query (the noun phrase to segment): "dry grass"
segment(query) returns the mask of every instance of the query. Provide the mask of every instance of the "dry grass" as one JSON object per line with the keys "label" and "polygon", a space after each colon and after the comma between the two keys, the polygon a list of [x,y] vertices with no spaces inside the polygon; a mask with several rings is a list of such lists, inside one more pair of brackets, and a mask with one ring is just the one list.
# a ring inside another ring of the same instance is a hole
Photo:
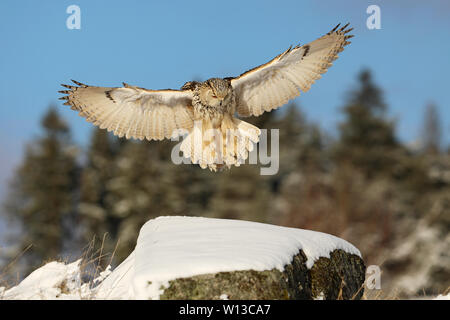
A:
{"label": "dry grass", "polygon": [[[81,259],[80,268],[80,276],[83,284],[88,284],[90,288],[96,285],[95,280],[106,267],[111,264],[115,256],[116,250],[119,244],[118,240],[112,253],[105,252],[104,249],[105,240],[108,234],[105,234],[102,239],[99,249],[96,249],[97,239],[94,237],[82,250],[82,255],[73,261]],[[3,288],[3,293],[7,290],[19,284],[28,275],[24,276],[21,275],[18,265],[21,257],[32,248],[33,244],[30,244],[10,261],[5,267],[0,270],[0,288]],[[67,258],[55,261],[67,264],[72,263],[71,259],[68,256]],[[67,293],[67,288],[64,282],[60,284],[61,293]],[[49,260],[43,262],[37,269],[55,260]]]}

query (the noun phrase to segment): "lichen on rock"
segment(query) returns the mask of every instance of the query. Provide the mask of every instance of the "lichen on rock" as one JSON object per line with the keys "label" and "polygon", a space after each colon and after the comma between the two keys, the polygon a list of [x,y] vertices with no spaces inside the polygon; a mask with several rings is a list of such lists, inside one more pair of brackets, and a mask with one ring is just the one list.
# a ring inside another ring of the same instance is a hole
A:
{"label": "lichen on rock", "polygon": [[363,261],[359,256],[337,249],[330,253],[330,258],[322,257],[317,260],[311,269],[306,268],[306,255],[301,251],[293,257],[292,262],[285,266],[283,273],[277,269],[263,271],[245,270],[201,275],[185,278],[181,278],[169,281],[169,285],[161,295],[159,299],[201,299],[219,299],[225,293],[230,300],[248,300],[259,299],[264,300],[335,299],[360,299],[363,294],[363,287],[365,275],[365,266]]}

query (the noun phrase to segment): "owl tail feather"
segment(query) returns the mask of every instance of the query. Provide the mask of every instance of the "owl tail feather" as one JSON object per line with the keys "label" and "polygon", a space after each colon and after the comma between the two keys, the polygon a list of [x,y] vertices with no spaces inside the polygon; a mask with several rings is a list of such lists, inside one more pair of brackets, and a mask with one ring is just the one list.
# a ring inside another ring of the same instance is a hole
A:
{"label": "owl tail feather", "polygon": [[252,145],[258,143],[261,131],[256,126],[238,119],[225,115],[223,119],[219,125],[214,126],[210,120],[201,120],[195,121],[193,128],[185,138],[182,143],[180,148],[184,156],[191,159],[192,163],[197,164],[204,169],[208,167],[211,171],[221,170],[225,167],[229,168],[233,165],[238,166],[246,161],[249,153],[255,147]]}

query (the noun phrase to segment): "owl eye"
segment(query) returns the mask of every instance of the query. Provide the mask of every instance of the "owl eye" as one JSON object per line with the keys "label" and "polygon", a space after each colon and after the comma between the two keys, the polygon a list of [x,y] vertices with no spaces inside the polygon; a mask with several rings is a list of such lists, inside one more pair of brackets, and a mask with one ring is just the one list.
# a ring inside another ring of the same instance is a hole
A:
{"label": "owl eye", "polygon": [[213,98],[217,98],[217,96],[216,95],[212,95]]}

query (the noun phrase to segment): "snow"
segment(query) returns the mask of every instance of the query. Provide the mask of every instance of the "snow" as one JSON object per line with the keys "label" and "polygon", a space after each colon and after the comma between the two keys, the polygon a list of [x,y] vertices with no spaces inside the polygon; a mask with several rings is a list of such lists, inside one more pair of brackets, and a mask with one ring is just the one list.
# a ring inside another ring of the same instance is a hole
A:
{"label": "snow", "polygon": [[325,298],[325,296],[323,292],[320,292],[319,295],[313,298],[315,300],[324,300]]}
{"label": "snow", "polygon": [[[328,257],[333,250],[338,249],[361,256],[359,250],[345,240],[324,233],[246,221],[195,217],[170,216],[152,219],[141,228],[135,250],[112,272],[108,269],[94,281],[100,284],[90,289],[89,284],[80,284],[80,260],[70,264],[52,262],[33,272],[17,286],[3,292],[0,298],[11,299],[158,299],[171,280],[203,274],[250,269],[258,271],[270,270],[275,268],[282,271],[287,264],[291,263],[293,256],[302,250],[307,258],[306,266],[310,269],[319,257]],[[224,293],[220,298],[227,298]]]}
{"label": "snow", "polygon": [[134,295],[133,288],[131,285],[133,281],[134,269],[134,260],[135,253],[134,250],[96,289],[95,290],[95,294],[97,298],[104,299],[134,299]]}
{"label": "snow", "polygon": [[435,298],[432,300],[450,300],[450,293],[446,294],[448,295],[439,295]]}
{"label": "snow", "polygon": [[401,275],[399,275],[392,280],[390,286],[407,294],[413,296],[421,291],[428,283],[432,282],[431,278],[436,268],[445,268],[449,260],[445,258],[448,251],[450,240],[450,234],[443,235],[439,229],[429,225],[429,219],[421,219],[412,233],[407,237],[403,239],[401,244],[394,249],[390,255],[398,261],[406,260],[410,257],[417,256],[421,258],[415,259],[409,263],[407,267]]}
{"label": "snow", "polygon": [[59,262],[51,262],[38,269],[33,272],[18,285],[8,290],[0,290],[2,299],[22,299],[26,300],[35,299],[81,299],[83,291],[81,289],[80,280],[80,272],[79,265],[82,260],[79,260],[70,264],[66,264]]}

